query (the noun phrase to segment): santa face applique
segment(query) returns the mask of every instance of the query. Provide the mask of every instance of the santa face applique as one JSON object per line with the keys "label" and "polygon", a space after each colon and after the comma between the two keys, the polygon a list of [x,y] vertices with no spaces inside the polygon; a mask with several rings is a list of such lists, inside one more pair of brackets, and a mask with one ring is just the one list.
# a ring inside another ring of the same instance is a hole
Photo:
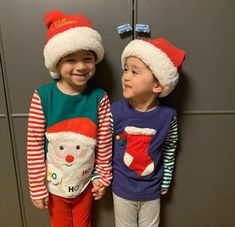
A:
{"label": "santa face applique", "polygon": [[[96,140],[91,137],[88,137],[89,134],[84,132],[84,129],[78,127],[72,131],[65,130],[67,126],[62,122],[52,127],[47,131],[46,136],[48,141],[47,164],[47,170],[48,190],[53,194],[69,198],[75,197],[80,194],[89,182],[90,182],[91,174],[93,170],[95,159],[95,151]],[[67,120],[66,123],[69,121],[70,124],[72,120]]]}
{"label": "santa face applique", "polygon": [[48,168],[47,175],[47,180],[53,184],[53,187],[58,186],[57,190],[61,187],[67,197],[70,197],[78,195],[86,184],[90,180],[90,176],[93,169],[94,159],[94,148],[82,142],[77,141],[69,142],[61,140],[55,140],[57,141],[52,141],[48,143],[47,164]]}
{"label": "santa face applique", "polygon": [[61,140],[57,140],[55,141],[51,141],[48,146],[48,159],[50,155],[51,160],[56,161],[54,162],[60,163],[61,166],[65,166],[65,168],[70,168],[81,160],[89,160],[90,156],[88,147],[84,144],[82,142],[76,141],[69,142]]}
{"label": "santa face applique", "polygon": [[140,128],[129,126],[127,127],[126,127],[123,134],[117,136],[116,138],[119,142],[120,146],[124,146],[126,143],[126,147],[124,155],[123,160],[126,166],[130,169],[134,171],[139,175],[142,176],[146,176],[152,173],[154,169],[154,163],[152,159],[149,155],[148,153],[149,149],[149,146],[152,140],[152,136],[156,133],[156,130],[148,128]]}

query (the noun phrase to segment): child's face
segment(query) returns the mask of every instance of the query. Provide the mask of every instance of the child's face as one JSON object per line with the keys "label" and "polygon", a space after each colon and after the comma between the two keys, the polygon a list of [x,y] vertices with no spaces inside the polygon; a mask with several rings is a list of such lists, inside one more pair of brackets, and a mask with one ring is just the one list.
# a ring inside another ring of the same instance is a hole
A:
{"label": "child's face", "polygon": [[126,61],[122,78],[123,96],[128,99],[138,99],[147,100],[157,94],[161,92],[162,87],[152,73],[152,72],[139,58],[135,57],[128,57]]}
{"label": "child's face", "polygon": [[92,78],[95,72],[95,56],[93,52],[89,51],[82,50],[75,53],[70,54],[62,58],[58,64],[58,67],[61,77],[60,81],[69,89],[70,87],[74,89],[83,90],[86,86],[87,81],[91,78]]}

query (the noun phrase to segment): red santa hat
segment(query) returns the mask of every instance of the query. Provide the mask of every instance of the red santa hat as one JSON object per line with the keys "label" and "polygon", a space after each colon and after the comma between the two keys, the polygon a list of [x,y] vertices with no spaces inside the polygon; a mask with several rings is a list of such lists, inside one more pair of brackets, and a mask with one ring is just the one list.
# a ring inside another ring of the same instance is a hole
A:
{"label": "red santa hat", "polygon": [[175,87],[178,81],[179,75],[179,71],[185,58],[185,51],[179,49],[171,44],[163,38],[158,38],[151,40],[139,40],[137,39],[130,42],[125,48],[122,54],[121,58],[122,64],[122,68],[124,69],[127,58],[131,56],[137,57],[143,61],[151,70],[154,75],[158,80],[161,85],[162,85],[163,89],[159,97],[164,97],[168,95]]}
{"label": "red santa hat", "polygon": [[63,13],[59,11],[50,11],[45,16],[45,24],[48,29],[46,36],[46,43],[44,48],[44,52],[45,64],[51,75],[54,79],[58,79],[60,76],[57,70],[57,64],[62,57],[80,50],[88,50],[93,51],[96,55],[96,63],[98,63],[103,59],[104,53],[104,49],[102,44],[102,40],[100,35],[93,27],[89,19],[79,14],[75,15],[68,15]]}
{"label": "red santa hat", "polygon": [[97,128],[95,123],[89,119],[87,118],[70,118],[72,119],[67,119],[59,122],[47,128],[46,136],[49,142],[57,140],[59,141],[61,140],[69,142],[80,141],[87,144],[88,145],[92,145],[93,147],[96,143]]}

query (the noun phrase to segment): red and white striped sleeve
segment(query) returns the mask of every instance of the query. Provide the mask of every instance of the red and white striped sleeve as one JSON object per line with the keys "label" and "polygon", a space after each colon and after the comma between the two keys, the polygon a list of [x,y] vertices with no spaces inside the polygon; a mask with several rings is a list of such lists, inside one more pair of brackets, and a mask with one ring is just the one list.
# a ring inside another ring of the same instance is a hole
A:
{"label": "red and white striped sleeve", "polygon": [[99,176],[99,180],[105,185],[103,186],[109,186],[111,182],[112,176],[112,135],[110,117],[110,103],[107,94],[105,94],[98,108],[98,123],[97,138],[96,159],[95,168]]}
{"label": "red and white striped sleeve", "polygon": [[45,120],[44,115],[41,104],[41,100],[36,89],[33,95],[29,112],[28,124],[27,141],[27,159],[28,173],[29,181],[30,195],[32,199],[39,199],[44,198],[48,196],[48,192],[45,183],[46,172],[45,155],[44,145],[45,143]]}

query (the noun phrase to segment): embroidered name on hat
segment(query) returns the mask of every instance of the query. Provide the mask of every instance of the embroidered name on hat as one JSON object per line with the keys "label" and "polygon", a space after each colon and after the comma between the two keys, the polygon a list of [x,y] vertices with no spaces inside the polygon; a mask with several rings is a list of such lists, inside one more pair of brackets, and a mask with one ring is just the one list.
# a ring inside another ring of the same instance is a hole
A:
{"label": "embroidered name on hat", "polygon": [[62,13],[61,11],[55,10],[50,12],[46,13],[44,20],[45,25],[48,30],[46,34],[45,44],[44,51],[45,64],[51,75],[53,79],[60,79],[60,74],[57,65],[58,61],[64,56],[68,54],[73,53],[82,49],[88,49],[92,51],[96,54],[96,63],[98,63],[103,59],[104,53],[104,49],[102,44],[102,40],[99,33],[94,29],[91,23],[88,18],[79,14],[71,15]]}
{"label": "embroidered name on hat", "polygon": [[77,22],[79,21],[64,18],[62,19],[61,19],[55,22],[55,26],[56,28],[60,28],[67,25],[79,23]]}

